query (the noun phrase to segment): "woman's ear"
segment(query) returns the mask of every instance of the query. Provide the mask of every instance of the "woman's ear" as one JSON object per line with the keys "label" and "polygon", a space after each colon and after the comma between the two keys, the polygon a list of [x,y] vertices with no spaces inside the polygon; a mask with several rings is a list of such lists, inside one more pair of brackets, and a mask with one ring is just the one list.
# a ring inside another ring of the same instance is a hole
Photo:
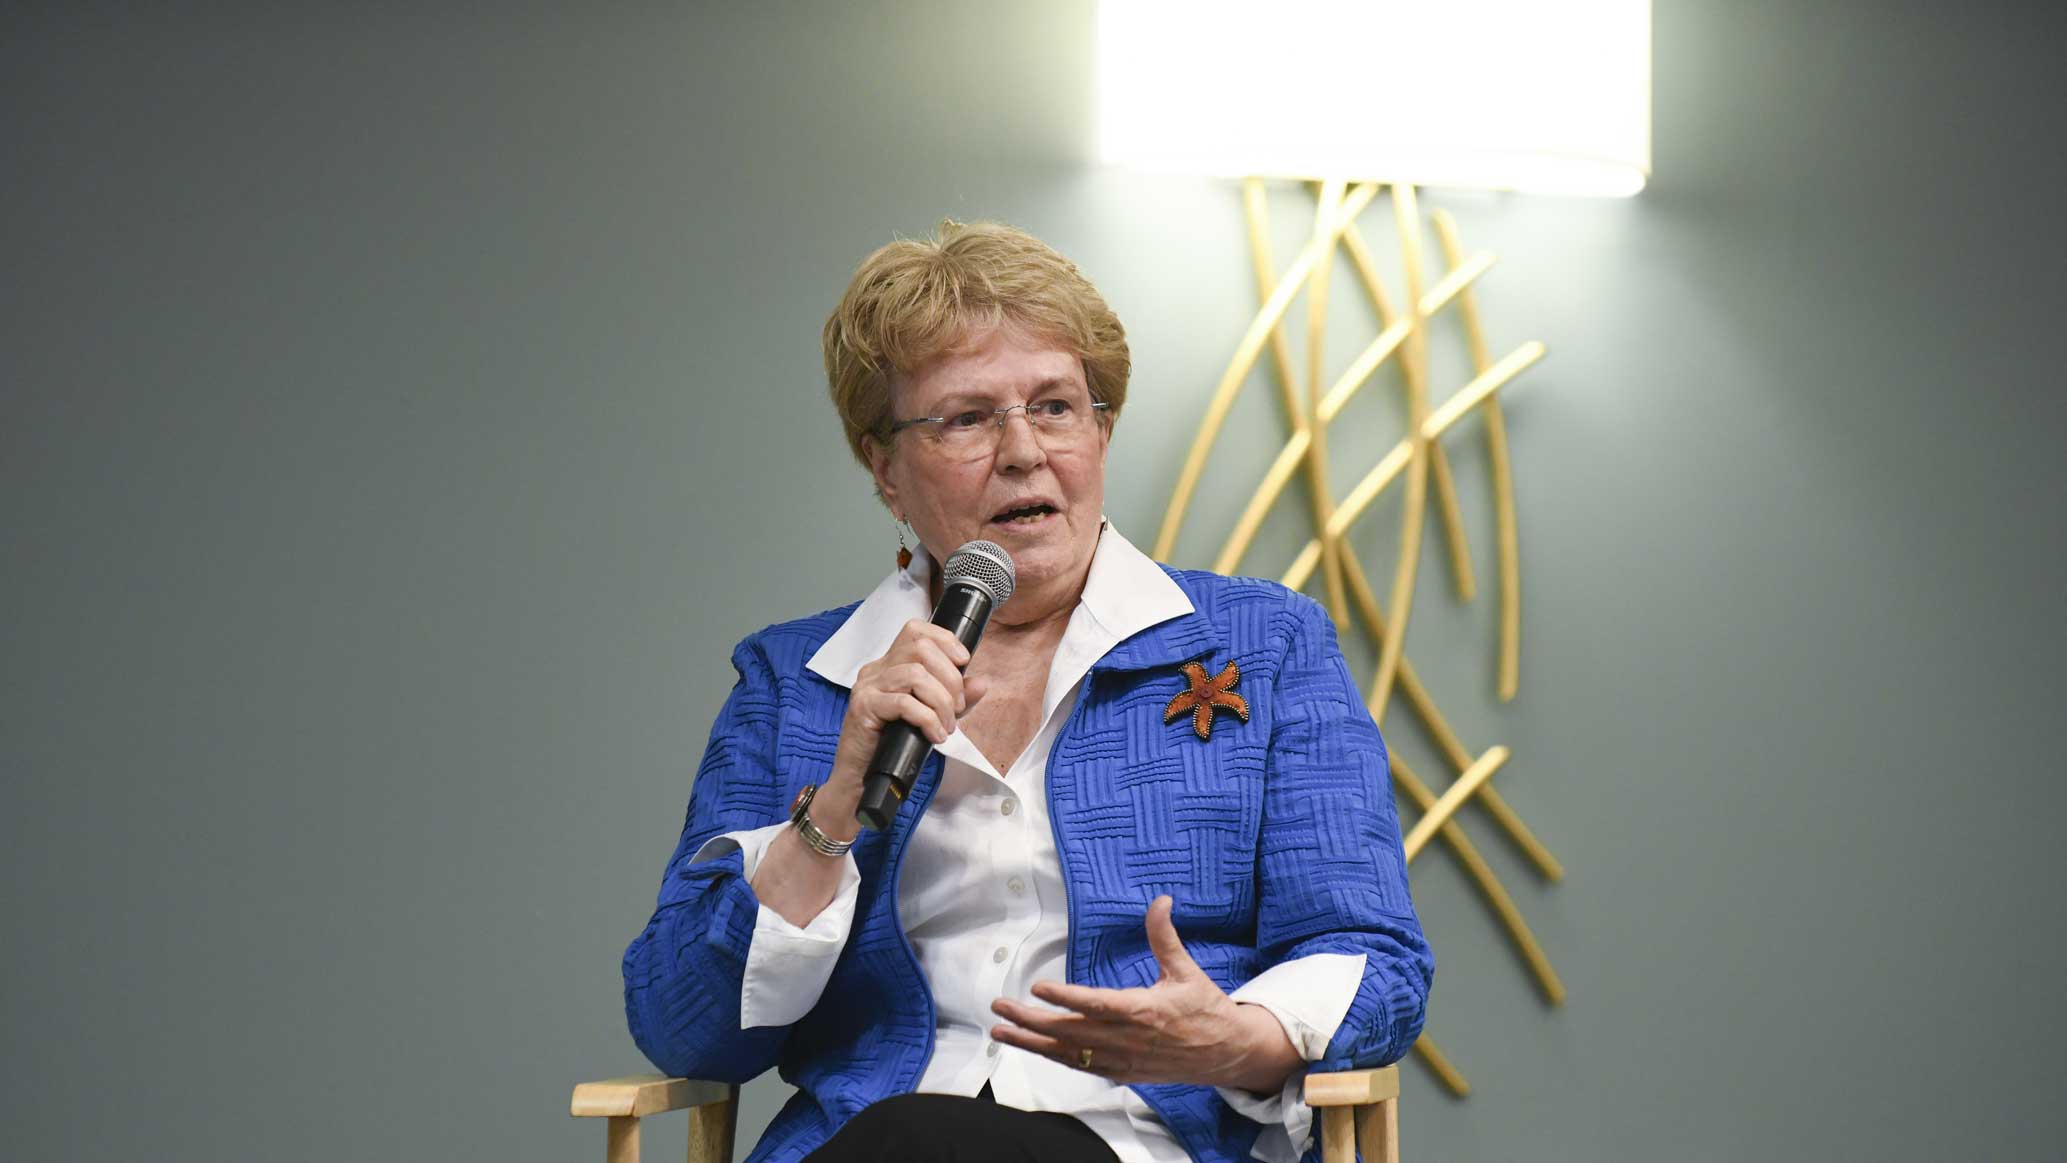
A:
{"label": "woman's ear", "polygon": [[878,495],[896,517],[901,511],[896,498],[896,488],[889,475],[891,455],[888,445],[869,433],[861,438],[862,451],[868,462]]}

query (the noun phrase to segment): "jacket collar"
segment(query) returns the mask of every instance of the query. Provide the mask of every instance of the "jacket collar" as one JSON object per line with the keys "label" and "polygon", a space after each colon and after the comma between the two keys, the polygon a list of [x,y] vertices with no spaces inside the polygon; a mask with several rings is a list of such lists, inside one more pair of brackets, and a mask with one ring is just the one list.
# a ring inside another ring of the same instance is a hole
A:
{"label": "jacket collar", "polygon": [[[1096,548],[1079,607],[1116,645],[1091,666],[1095,670],[1143,669],[1175,664],[1210,652],[1219,646],[1219,636],[1168,572],[1126,540],[1108,520]],[[922,548],[907,568],[889,574],[808,661],[807,669],[850,690],[861,666],[884,655],[906,620],[931,617],[928,587],[934,563]]]}
{"label": "jacket collar", "polygon": [[[1222,647],[1221,636],[1208,618],[1198,612],[1186,597],[1184,613],[1127,637],[1092,665],[1093,672],[1161,669],[1217,653]],[[1164,573],[1164,581],[1175,589],[1176,583]]]}

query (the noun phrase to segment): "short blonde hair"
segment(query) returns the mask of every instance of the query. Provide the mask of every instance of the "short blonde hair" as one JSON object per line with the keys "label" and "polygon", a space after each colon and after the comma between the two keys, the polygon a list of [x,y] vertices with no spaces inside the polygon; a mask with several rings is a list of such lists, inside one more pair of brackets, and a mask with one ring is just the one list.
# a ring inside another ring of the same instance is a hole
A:
{"label": "short blonde hair", "polygon": [[1079,357],[1093,401],[1107,403],[1107,422],[1117,417],[1125,399],[1131,361],[1123,327],[1097,290],[1069,260],[1023,230],[993,222],[962,223],[944,218],[930,240],[899,239],[879,249],[862,261],[823,330],[822,342],[829,391],[855,458],[868,468],[863,437],[889,438],[892,375],[910,373],[927,361],[998,325],[1014,325]]}

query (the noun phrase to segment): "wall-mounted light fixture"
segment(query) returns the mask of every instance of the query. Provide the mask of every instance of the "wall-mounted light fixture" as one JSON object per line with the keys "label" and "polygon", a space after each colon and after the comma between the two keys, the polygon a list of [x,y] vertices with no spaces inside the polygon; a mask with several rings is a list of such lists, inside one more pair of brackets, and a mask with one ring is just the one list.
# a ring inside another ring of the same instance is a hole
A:
{"label": "wall-mounted light fixture", "polygon": [[1650,26],[1647,0],[1107,0],[1100,6],[1099,57],[1101,152],[1106,161],[1147,168],[1243,177],[1362,180],[1624,197],[1642,190],[1650,171]]}

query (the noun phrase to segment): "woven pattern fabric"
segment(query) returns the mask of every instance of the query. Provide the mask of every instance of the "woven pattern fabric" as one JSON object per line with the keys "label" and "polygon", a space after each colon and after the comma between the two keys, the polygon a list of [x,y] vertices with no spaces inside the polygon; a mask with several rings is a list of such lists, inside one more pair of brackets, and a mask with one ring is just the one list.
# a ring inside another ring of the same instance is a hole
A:
{"label": "woven pattern fabric", "polygon": [[[1270,582],[1169,569],[1196,611],[1127,638],[1094,665],[1051,756],[1046,784],[1068,891],[1071,981],[1103,987],[1149,986],[1159,974],[1142,922],[1155,895],[1173,896],[1175,925],[1202,969],[1229,992],[1278,962],[1315,953],[1365,954],[1365,978],[1318,1070],[1374,1066],[1401,1058],[1420,1031],[1434,964],[1411,904],[1383,742],[1346,667],[1329,620],[1316,602]],[[791,1028],[739,1030],[741,977],[758,907],[736,854],[692,864],[686,859],[712,835],[781,821],[796,790],[828,775],[848,693],[803,666],[852,611],[851,606],[760,631],[734,650],[738,681],[716,722],[652,919],[624,955],[626,1013],[634,1040],[659,1069],[678,1075],[741,1082],[775,1065],[799,1089],[749,1156],[749,1163],[798,1160],[871,1101],[912,1089],[930,1056],[934,1015],[929,993],[894,913],[898,858],[939,779],[940,759],[930,760],[891,831],[864,832],[853,851],[863,877],[853,930],[819,1005]],[[1230,1109],[1210,1086],[1136,1086],[1196,1160],[1232,1163],[1246,1158],[1260,1127]],[[1222,714],[1205,741],[1186,716],[1166,725],[1162,714],[1192,660],[1213,671],[1237,661],[1250,721]]]}

